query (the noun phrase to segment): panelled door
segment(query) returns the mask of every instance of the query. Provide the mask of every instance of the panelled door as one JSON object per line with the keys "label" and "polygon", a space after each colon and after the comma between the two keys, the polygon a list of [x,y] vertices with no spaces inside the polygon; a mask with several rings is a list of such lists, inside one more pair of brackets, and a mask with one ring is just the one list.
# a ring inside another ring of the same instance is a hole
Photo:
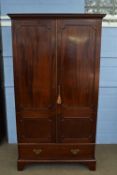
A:
{"label": "panelled door", "polygon": [[15,87],[18,130],[18,136],[19,142],[23,142],[54,143],[58,142],[65,143],[65,142],[74,143],[92,142],[94,141],[96,117],[97,96],[94,96],[97,92],[96,86],[98,82],[98,78],[96,72],[98,72],[98,55],[95,55],[98,53],[97,46],[99,41],[96,37],[98,38],[97,27],[95,28],[96,22],[78,19],[39,19],[27,19],[23,18],[23,19],[15,21],[14,26],[14,31],[13,35],[14,39],[14,63]]}
{"label": "panelled door", "polygon": [[57,26],[58,42],[58,78],[59,76],[58,84],[61,102],[58,119],[58,138],[59,142],[68,142],[72,143],[79,142],[81,143],[94,142],[95,138],[95,132],[96,114],[97,96],[93,95],[98,93],[96,88],[98,82],[98,78],[96,72],[98,70],[98,55],[96,56],[98,48],[98,44],[99,40],[95,38],[98,38],[98,34],[96,30],[96,21],[91,20],[91,21],[79,19],[64,19],[62,20],[58,20]]}
{"label": "panelled door", "polygon": [[55,40],[56,34],[56,24],[55,20],[49,19],[32,19],[24,18],[17,20],[14,24],[13,22],[14,31],[13,35],[14,39],[14,64],[15,86],[16,101],[18,132],[18,136],[19,142],[56,142],[56,100],[57,96],[56,87],[56,44]]}

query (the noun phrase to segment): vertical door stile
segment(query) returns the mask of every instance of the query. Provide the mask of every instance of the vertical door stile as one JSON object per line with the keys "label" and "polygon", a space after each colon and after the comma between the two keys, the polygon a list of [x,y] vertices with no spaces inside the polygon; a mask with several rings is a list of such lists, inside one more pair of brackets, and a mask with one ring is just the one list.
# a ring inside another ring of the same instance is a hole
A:
{"label": "vertical door stile", "polygon": [[57,84],[57,93],[56,104],[57,108],[56,117],[56,143],[60,143],[61,142],[60,139],[59,134],[60,136],[60,126],[61,110],[61,91],[60,93],[61,89],[61,63],[60,48],[60,30],[59,25],[60,21],[57,17],[56,22],[56,68],[57,82],[56,80]]}
{"label": "vertical door stile", "polygon": [[[57,42],[58,38],[57,37],[58,37],[57,32],[57,19],[55,19],[56,21],[55,27],[56,29],[56,36],[55,35],[56,40],[55,45],[56,43],[56,58],[55,56],[56,60],[56,100],[58,96],[58,67],[57,69],[58,65],[58,57],[57,53],[58,55],[57,48],[58,50],[57,45],[58,47]],[[56,144],[58,141],[58,131],[57,133],[58,130],[57,123],[57,119],[58,107],[56,102]]]}

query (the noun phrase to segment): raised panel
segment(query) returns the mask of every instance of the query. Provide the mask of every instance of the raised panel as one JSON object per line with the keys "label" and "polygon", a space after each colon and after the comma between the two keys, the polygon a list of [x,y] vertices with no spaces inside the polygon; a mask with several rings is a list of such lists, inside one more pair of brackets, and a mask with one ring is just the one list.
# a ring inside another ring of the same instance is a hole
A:
{"label": "raised panel", "polygon": [[65,118],[60,121],[60,125],[59,134],[64,142],[73,143],[77,141],[78,142],[80,143],[83,142],[81,143],[85,142],[83,143],[91,142],[93,137],[92,138],[93,130],[93,124],[94,124],[92,119],[88,117],[86,118],[87,117],[83,118],[85,117],[79,117],[75,118],[71,117],[72,118]]}
{"label": "raised panel", "polygon": [[60,37],[59,44],[61,49],[59,54],[61,59],[60,64],[61,69],[60,70],[60,75],[61,73],[60,80],[62,101],[62,103],[64,107],[91,107],[94,103],[93,95],[94,93],[94,82],[95,74],[94,70],[95,64],[95,47],[96,33],[93,27],[89,25],[79,25],[75,20],[73,24],[73,21],[71,24],[67,25],[62,24],[62,26],[58,28],[60,33],[59,36]]}
{"label": "raised panel", "polygon": [[54,124],[55,116],[53,120],[52,121],[52,117],[50,118],[43,117],[35,118],[34,119],[31,115],[31,118],[27,118],[21,119],[18,121],[20,123],[19,132],[20,132],[19,139],[20,142],[37,142],[35,143],[40,142],[41,143],[48,142],[52,142],[56,140],[55,136],[56,132],[55,134],[55,127],[54,129],[55,122]]}
{"label": "raised panel", "polygon": [[56,66],[55,53],[55,24],[53,21],[47,20],[43,21],[39,20],[40,21],[24,21],[24,24],[23,22],[15,28],[15,47],[16,47],[14,59],[15,71],[16,92],[17,106],[17,110],[19,110],[19,108],[24,110],[29,109],[47,109],[52,107],[55,105],[56,89],[56,81],[55,79],[56,75],[55,64]]}

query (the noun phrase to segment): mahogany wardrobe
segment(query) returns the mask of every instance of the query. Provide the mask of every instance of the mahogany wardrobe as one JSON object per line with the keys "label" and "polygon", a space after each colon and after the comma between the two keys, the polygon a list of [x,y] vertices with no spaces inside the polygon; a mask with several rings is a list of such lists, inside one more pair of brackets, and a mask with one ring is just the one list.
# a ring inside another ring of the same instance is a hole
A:
{"label": "mahogany wardrobe", "polygon": [[24,166],[31,163],[52,162],[73,162],[85,164],[92,170],[96,170],[95,149],[96,132],[97,110],[98,99],[99,79],[100,51],[101,35],[101,27],[103,14],[8,14],[11,18],[12,22],[13,50],[14,78],[16,109],[17,132],[18,140],[18,170],[23,170]]}

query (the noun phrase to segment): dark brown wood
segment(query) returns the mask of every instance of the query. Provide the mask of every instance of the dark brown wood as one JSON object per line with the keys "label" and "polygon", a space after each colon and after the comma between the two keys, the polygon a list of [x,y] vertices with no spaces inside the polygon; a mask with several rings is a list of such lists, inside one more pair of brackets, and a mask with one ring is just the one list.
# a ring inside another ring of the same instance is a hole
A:
{"label": "dark brown wood", "polygon": [[26,162],[18,160],[17,165],[17,167],[18,171],[22,171],[25,167],[26,166]]}
{"label": "dark brown wood", "polygon": [[97,90],[98,82],[96,83],[98,78],[97,74],[97,70],[99,66],[98,62],[99,58],[99,54],[98,56],[100,41],[99,39],[100,35],[100,21],[96,20],[92,20],[90,23],[87,19],[82,20],[82,19],[77,20],[77,19],[65,19],[61,20],[58,20],[58,59],[59,71],[58,73],[60,82],[59,82],[61,94],[61,102],[62,100],[61,109],[61,113],[59,119],[59,129],[58,127],[60,142],[74,142],[72,143],[78,142],[82,143],[83,142],[87,143],[91,142],[95,142],[94,137],[96,128],[94,127],[96,120],[97,110],[96,112],[97,104]]}
{"label": "dark brown wood", "polygon": [[72,19],[75,18],[80,19],[78,18],[83,19],[89,19],[87,20],[92,19],[101,19],[106,15],[104,14],[87,14],[89,13],[83,14],[85,13],[81,14],[73,13],[67,13],[69,14],[65,13],[64,14],[58,13],[59,14],[55,13],[54,14],[46,13],[42,13],[44,14],[39,13],[33,14],[35,13],[31,14],[27,14],[29,13],[25,14],[16,13],[14,14],[7,14],[13,19],[17,19],[17,20],[21,18],[21,19],[25,19],[27,18],[31,19],[31,18],[35,19],[38,18],[36,19],[40,18],[44,18],[49,19],[47,18],[56,19],[61,18],[59,19],[68,18],[70,19],[71,17]]}
{"label": "dark brown wood", "polygon": [[88,160],[85,164],[87,167],[88,165],[89,170],[94,171],[96,170],[96,161],[95,160],[93,161],[89,161],[88,163]]}
{"label": "dark brown wood", "polygon": [[56,130],[55,126],[56,118],[56,62],[55,53],[56,55],[55,48],[55,20],[39,20],[27,20],[14,23],[14,48],[16,48],[14,51],[14,65],[15,87],[16,98],[17,120],[19,137],[19,142],[55,142],[56,138],[55,137]]}
{"label": "dark brown wood", "polygon": [[73,160],[71,161],[78,160],[85,160],[83,159],[89,160],[94,158],[93,156],[94,148],[94,144],[74,144],[76,143],[71,144],[67,143],[68,144],[58,144],[56,143],[52,144],[45,143],[47,144],[19,144],[19,158],[22,160],[63,160]]}
{"label": "dark brown wood", "polygon": [[13,40],[14,66],[15,91],[16,107],[17,130],[18,136],[18,150],[19,154],[18,163],[18,170],[22,170],[26,164],[37,162],[74,162],[86,164],[90,170],[95,170],[96,166],[95,155],[95,141],[96,129],[97,107],[98,97],[100,50],[101,24],[103,15],[98,14],[94,15],[84,14],[29,14],[10,14],[12,21]]}

